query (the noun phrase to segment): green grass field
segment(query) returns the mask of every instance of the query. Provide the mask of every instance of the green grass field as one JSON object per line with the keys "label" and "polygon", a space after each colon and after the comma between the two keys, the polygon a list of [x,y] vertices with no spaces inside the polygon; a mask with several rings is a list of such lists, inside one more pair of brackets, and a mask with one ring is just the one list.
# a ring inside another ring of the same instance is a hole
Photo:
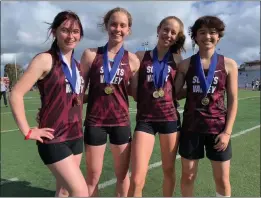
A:
{"label": "green grass field", "polygon": [[[18,130],[9,107],[5,108],[1,100],[1,196],[32,197],[37,197],[54,196],[55,184],[55,180],[49,171],[42,162],[38,154],[36,145],[34,141],[24,141],[22,136]],[[232,140],[233,156],[231,163],[231,174],[232,196],[243,197],[260,196],[260,92],[240,90],[239,95],[239,107],[236,122],[234,127]],[[144,196],[162,196],[161,188],[163,175],[160,164],[160,153],[158,136],[150,162],[150,169],[148,173],[144,191]],[[195,187],[195,195],[200,197],[207,196],[215,196],[215,192],[210,163],[207,159],[200,161],[198,176]],[[100,181],[100,196],[114,196],[115,182],[111,154],[108,148],[105,154],[105,158],[103,172]],[[27,119],[31,126],[36,126],[35,116],[40,103],[38,92],[29,92],[24,99],[26,110]],[[174,196],[181,196],[179,187],[179,183],[181,170],[181,164],[179,156],[176,162],[177,186]],[[130,110],[133,130],[135,126],[136,104],[131,99],[130,104]],[[81,166],[82,171],[85,175],[85,165],[83,158]],[[184,105],[184,100],[180,102],[182,108]],[[84,106],[83,115],[85,115],[85,110],[86,106]]]}

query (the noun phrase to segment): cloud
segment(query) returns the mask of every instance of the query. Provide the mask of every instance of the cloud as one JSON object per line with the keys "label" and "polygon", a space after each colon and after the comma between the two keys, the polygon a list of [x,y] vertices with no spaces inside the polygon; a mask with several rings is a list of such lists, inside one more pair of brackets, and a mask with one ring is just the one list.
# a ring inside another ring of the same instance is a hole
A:
{"label": "cloud", "polygon": [[102,22],[103,17],[107,11],[117,6],[125,8],[131,13],[133,21],[132,33],[123,45],[129,50],[133,52],[140,48],[143,42],[148,41],[149,43],[148,47],[153,48],[157,41],[156,29],[160,21],[165,17],[170,15],[174,15],[180,18],[183,22],[185,27],[186,41],[185,45],[187,52],[183,54],[184,58],[189,57],[192,53],[191,39],[188,35],[188,27],[192,25],[197,18],[204,15],[215,15],[220,17],[225,22],[226,26],[225,36],[221,40],[218,46],[220,52],[235,60],[240,64],[247,60],[259,59],[260,45],[260,4],[257,2],[235,2],[225,1],[219,2],[215,1],[211,2],[179,1],[135,1],[131,2],[115,1],[100,1],[94,2],[80,1],[68,2],[64,1],[56,2],[46,1],[32,2],[29,1],[25,2],[2,2],[1,11],[1,52],[4,57],[1,61],[2,65],[12,60],[8,54],[17,53],[17,62],[22,65],[27,65],[31,58],[36,54],[49,48],[51,44],[51,39],[46,42],[48,25],[43,22],[51,22],[58,12],[65,10],[72,10],[78,14],[83,25],[84,31],[84,37],[75,51],[76,58],[79,59],[84,49],[90,47],[95,47],[103,45],[107,42],[107,34],[97,25]]}

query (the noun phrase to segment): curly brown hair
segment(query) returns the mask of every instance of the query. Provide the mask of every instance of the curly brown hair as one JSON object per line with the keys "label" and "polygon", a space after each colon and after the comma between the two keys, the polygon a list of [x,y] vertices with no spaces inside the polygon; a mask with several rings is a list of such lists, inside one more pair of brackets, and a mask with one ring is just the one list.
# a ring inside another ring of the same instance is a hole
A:
{"label": "curly brown hair", "polygon": [[180,30],[178,34],[177,38],[174,44],[170,47],[170,51],[171,53],[175,53],[180,54],[183,50],[184,52],[186,51],[184,46],[185,44],[186,36],[185,38],[184,29],[184,25],[183,23],[178,17],[174,16],[168,16],[161,20],[161,21],[157,28],[159,29],[166,21],[172,19],[176,20],[179,24],[180,26]]}
{"label": "curly brown hair", "polygon": [[219,36],[219,38],[222,38],[224,36],[225,26],[224,22],[219,18],[215,16],[203,16],[199,18],[198,18],[193,25],[189,27],[189,34],[191,37],[191,39],[197,43],[195,39],[196,35],[197,35],[197,31],[204,26],[206,26],[208,28],[213,28],[218,32]]}

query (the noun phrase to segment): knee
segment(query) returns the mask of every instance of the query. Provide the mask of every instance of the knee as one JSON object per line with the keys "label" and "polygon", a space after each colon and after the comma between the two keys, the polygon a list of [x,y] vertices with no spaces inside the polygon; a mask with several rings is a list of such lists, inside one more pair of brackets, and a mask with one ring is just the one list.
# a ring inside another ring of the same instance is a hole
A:
{"label": "knee", "polygon": [[132,176],[130,182],[134,189],[143,189],[145,182],[145,178],[140,177],[136,176],[133,177]]}
{"label": "knee", "polygon": [[182,182],[186,184],[189,184],[194,183],[194,182],[196,178],[196,173],[192,172],[182,172]]}
{"label": "knee", "polygon": [[101,175],[102,171],[100,170],[87,170],[87,181],[89,185],[91,184],[95,184],[99,182],[99,179]]}

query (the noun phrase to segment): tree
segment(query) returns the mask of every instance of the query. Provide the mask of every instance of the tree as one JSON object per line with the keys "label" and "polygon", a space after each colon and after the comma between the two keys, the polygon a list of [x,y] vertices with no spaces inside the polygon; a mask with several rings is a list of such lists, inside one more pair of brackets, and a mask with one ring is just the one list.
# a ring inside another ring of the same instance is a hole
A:
{"label": "tree", "polygon": [[21,65],[8,63],[8,64],[5,65],[4,74],[4,76],[8,77],[10,82],[9,85],[9,86],[10,91],[15,84],[20,78],[23,73],[23,69],[22,69]]}

